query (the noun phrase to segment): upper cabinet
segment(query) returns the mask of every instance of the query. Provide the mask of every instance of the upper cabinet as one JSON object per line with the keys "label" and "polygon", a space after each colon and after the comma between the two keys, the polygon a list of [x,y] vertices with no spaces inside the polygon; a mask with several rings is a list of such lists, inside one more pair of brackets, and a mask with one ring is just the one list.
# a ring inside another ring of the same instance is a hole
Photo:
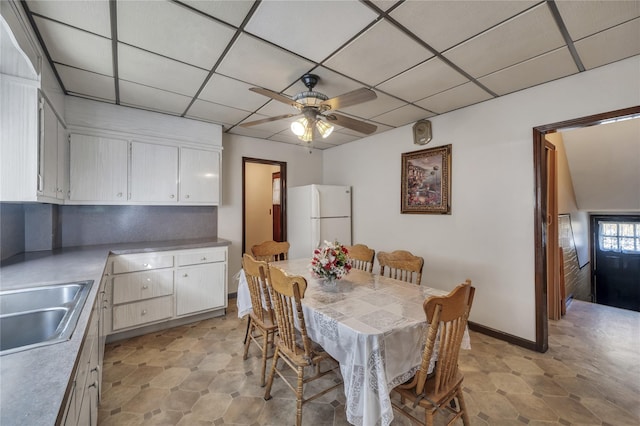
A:
{"label": "upper cabinet", "polygon": [[[71,136],[70,155],[70,195],[68,203],[75,204],[213,205],[218,205],[220,200],[221,127],[213,124],[77,98],[68,98],[66,104],[66,119]],[[106,142],[118,145],[117,152],[108,150],[108,154],[100,152]]]}

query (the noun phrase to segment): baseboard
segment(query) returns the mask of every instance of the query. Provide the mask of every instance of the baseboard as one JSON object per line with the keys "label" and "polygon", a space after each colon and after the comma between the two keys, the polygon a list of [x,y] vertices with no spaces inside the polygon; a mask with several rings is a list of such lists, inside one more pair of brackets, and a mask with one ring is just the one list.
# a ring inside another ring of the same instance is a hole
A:
{"label": "baseboard", "polygon": [[470,330],[478,332],[503,341],[534,351],[538,351],[536,347],[536,343],[519,337],[472,322],[468,320],[468,326]]}

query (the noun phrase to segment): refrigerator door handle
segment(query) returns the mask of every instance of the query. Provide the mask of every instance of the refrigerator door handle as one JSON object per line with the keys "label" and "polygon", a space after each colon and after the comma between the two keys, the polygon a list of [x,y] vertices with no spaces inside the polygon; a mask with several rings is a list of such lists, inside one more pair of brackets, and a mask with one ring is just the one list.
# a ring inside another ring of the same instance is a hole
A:
{"label": "refrigerator door handle", "polygon": [[314,250],[320,246],[321,226],[321,220],[319,219],[313,219],[312,222],[311,226],[312,236],[311,234],[313,248]]}
{"label": "refrigerator door handle", "polygon": [[311,190],[312,201],[311,206],[311,217],[314,218],[319,218],[321,209],[320,202],[320,192],[318,188],[314,185],[312,185]]}

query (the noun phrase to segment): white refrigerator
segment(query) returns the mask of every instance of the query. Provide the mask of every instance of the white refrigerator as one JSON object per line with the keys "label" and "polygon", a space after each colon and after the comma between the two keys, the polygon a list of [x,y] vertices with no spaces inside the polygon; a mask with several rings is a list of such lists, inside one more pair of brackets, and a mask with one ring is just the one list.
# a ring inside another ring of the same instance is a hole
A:
{"label": "white refrigerator", "polygon": [[350,186],[325,185],[313,185],[287,188],[287,239],[290,244],[288,259],[305,258],[311,258],[314,250],[325,241],[338,241],[344,245],[351,245],[352,241],[351,232],[351,190]]}

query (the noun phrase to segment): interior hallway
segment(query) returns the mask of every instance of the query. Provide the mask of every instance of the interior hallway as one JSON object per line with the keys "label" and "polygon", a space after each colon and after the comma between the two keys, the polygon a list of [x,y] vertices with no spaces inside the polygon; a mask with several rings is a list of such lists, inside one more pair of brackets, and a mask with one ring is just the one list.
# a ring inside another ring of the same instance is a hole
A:
{"label": "interior hallway", "polygon": [[[549,322],[549,350],[542,355],[471,331],[472,350],[461,352],[460,366],[465,372],[464,392],[473,425],[640,425],[640,313],[574,300],[562,321]],[[238,319],[234,299],[230,299],[226,316],[108,344],[106,349],[103,376],[103,392],[99,415],[99,425],[293,425],[295,417],[295,400],[293,392],[278,380],[274,382],[271,401],[263,401],[264,389],[259,386],[260,354],[253,344],[247,361],[242,360],[245,320]],[[347,425],[344,412],[344,396],[341,388],[303,406],[303,425]],[[410,425],[402,415],[396,414],[393,425]]]}

